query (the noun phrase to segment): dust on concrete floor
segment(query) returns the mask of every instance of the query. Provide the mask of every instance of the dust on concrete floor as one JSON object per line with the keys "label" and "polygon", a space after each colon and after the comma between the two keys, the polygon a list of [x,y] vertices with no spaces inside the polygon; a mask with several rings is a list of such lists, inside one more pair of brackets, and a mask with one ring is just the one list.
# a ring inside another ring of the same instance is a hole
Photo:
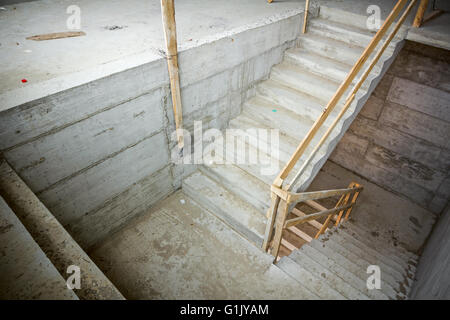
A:
{"label": "dust on concrete floor", "polygon": [[301,299],[305,297],[297,283],[272,263],[273,258],[259,249],[233,231],[213,215],[202,208],[180,191],[178,191],[144,214],[130,222],[129,224],[92,250],[91,257],[127,299]]}
{"label": "dust on concrete floor", "polygon": [[[364,186],[364,190],[360,195],[357,201],[357,205],[351,214],[352,221],[372,231],[372,235],[382,237],[394,245],[401,244],[407,249],[416,253],[421,249],[431,231],[436,218],[435,214],[413,203],[407,199],[401,196],[382,188],[377,185],[330,161],[327,161],[314,180],[309,189],[311,191],[346,187],[350,182],[354,181]],[[326,205],[331,208],[335,203]]]}
{"label": "dust on concrete floor", "polygon": [[[233,231],[225,224],[185,195],[179,190],[134,220],[93,249],[91,257],[127,299],[300,299],[302,295],[296,283],[272,263],[272,257],[264,253]],[[351,219],[357,224],[364,225],[392,243],[403,243],[409,250],[416,251],[424,244],[434,222],[434,214],[372,183],[333,163],[328,160],[309,189],[317,190],[346,187],[352,180],[365,186]]]}

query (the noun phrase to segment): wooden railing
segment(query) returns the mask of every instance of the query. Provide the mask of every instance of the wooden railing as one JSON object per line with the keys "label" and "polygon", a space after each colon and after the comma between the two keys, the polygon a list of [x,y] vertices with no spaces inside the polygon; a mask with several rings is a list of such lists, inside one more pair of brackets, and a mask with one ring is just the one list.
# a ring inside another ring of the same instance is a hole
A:
{"label": "wooden railing", "polygon": [[[417,0],[412,0],[402,15],[396,23],[393,29],[345,100],[344,106],[328,129],[321,138],[292,180],[286,185],[285,180],[290,173],[328,117],[361,70],[364,65],[409,0],[398,0],[391,12],[343,81],[329,102],[321,115],[315,122],[305,137],[296,149],[294,153],[274,181],[271,187],[271,205],[267,214],[268,218],[263,245],[265,251],[269,250],[277,258],[282,238],[283,230],[292,225],[327,216],[328,222],[324,222],[321,232],[325,231],[331,218],[337,214],[340,222],[344,210],[347,218],[355,202],[347,203],[352,192],[355,200],[363,188],[354,182],[348,189],[333,190],[314,192],[295,193],[291,191],[311,161],[351,105],[358,91],[397,33]],[[334,209],[329,209],[304,217],[287,220],[288,215],[298,202],[309,201],[339,195],[344,200],[340,200]]]}

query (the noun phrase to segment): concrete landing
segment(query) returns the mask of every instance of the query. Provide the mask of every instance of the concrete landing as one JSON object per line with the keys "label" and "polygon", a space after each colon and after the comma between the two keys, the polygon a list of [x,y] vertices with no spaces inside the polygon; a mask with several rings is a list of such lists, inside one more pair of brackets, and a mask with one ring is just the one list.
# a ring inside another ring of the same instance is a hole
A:
{"label": "concrete landing", "polygon": [[[442,48],[450,50],[450,6],[447,0],[436,0],[438,1],[429,1],[425,16],[426,17],[433,9],[433,2],[435,2],[436,9],[440,9],[445,10],[445,13],[425,23],[419,28],[412,27],[412,23],[416,14],[419,0],[406,19],[404,25],[408,27],[408,31],[406,35],[406,39],[428,45]],[[319,5],[341,10],[359,15],[367,16],[373,13],[373,11],[367,12],[368,7],[374,5],[379,7],[382,20],[386,19],[396,2],[391,0],[347,0],[343,1],[329,0],[318,0]]]}
{"label": "concrete landing", "polygon": [[178,191],[138,218],[131,222],[123,229],[95,248],[90,255],[125,296],[129,299],[306,299],[317,298],[313,293],[309,293],[272,263],[272,257],[264,253],[241,237],[222,222],[200,207],[183,193]]}
{"label": "concrete landing", "polygon": [[[7,10],[0,10],[0,28],[3,32],[0,36],[0,100],[6,99],[9,105],[3,104],[0,110],[64,90],[160,59],[165,55],[160,51],[165,49],[162,27],[160,1],[132,0],[124,2],[119,0],[105,1],[80,0],[75,3],[59,0],[42,0],[3,6]],[[264,0],[232,0],[228,1],[212,0],[206,1],[192,0],[176,2],[176,13],[178,49],[182,51],[208,43],[250,29],[269,24],[304,11],[304,0],[292,0],[269,4]],[[68,29],[66,22],[71,15],[67,13],[68,7],[75,4],[80,8],[81,31],[86,32],[85,36],[45,41],[25,40],[30,36],[48,33],[72,31]],[[1,94],[12,91],[22,97],[14,100],[10,95],[2,98]],[[25,78],[28,82],[22,83]]]}
{"label": "concrete landing", "polygon": [[[400,244],[407,249],[416,253],[420,250],[429,234],[435,221],[435,215],[404,198],[402,196],[396,195],[341,167],[330,161],[328,161],[322,168],[309,188],[310,191],[337,188],[341,188],[353,181],[363,184],[364,188],[357,201],[357,205],[351,214],[351,218],[356,225],[372,231],[372,234],[396,246]],[[334,206],[335,202],[332,201],[326,205],[330,207]]]}

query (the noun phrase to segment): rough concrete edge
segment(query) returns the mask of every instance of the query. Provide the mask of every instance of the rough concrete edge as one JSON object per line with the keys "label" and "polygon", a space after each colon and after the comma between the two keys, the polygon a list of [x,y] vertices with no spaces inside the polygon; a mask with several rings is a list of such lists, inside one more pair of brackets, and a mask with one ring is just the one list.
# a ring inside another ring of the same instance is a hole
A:
{"label": "rough concrete edge", "polygon": [[[45,81],[30,85],[24,88],[19,88],[0,94],[0,99],[3,103],[0,107],[0,112],[2,112],[35,100],[41,99],[59,92],[107,77],[114,74],[118,73],[150,63],[158,63],[165,59],[163,53],[156,48],[152,48],[145,52],[142,52],[120,59],[71,74],[59,76]],[[179,53],[196,47],[200,47],[218,40],[227,38],[236,34],[268,25],[300,14],[304,12],[304,8],[290,9],[272,16],[262,18],[253,23],[231,29],[231,30],[217,34],[213,36],[204,38],[194,43],[183,44],[179,48]]]}
{"label": "rough concrete edge", "polygon": [[[116,299],[121,300],[125,298],[78,244],[70,235],[66,230],[21,179],[9,165],[5,159],[0,158],[1,175],[10,177],[10,179],[1,179],[0,188],[2,196],[13,210],[14,204],[19,203],[18,208],[14,209],[16,215],[39,246],[56,268],[64,279],[71,275],[66,273],[65,267],[75,264],[80,268],[82,277],[81,281],[83,284],[87,281],[89,282],[87,287],[79,289],[74,293],[81,299]],[[47,238],[45,234],[52,234],[51,239]],[[74,256],[78,261],[73,261]],[[27,208],[22,207],[26,203]],[[22,189],[20,193],[18,189]]]}

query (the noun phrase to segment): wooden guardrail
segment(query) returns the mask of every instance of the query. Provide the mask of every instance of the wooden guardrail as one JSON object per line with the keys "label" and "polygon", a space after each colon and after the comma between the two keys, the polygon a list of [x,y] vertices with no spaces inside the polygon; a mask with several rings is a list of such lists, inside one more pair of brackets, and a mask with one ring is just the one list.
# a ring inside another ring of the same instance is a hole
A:
{"label": "wooden guardrail", "polygon": [[[288,215],[298,202],[320,199],[322,196],[327,197],[339,195],[343,197],[334,209],[324,210],[316,214],[315,219],[326,216],[328,220],[338,214],[338,224],[344,210],[350,214],[354,201],[350,204],[342,203],[348,201],[349,193],[356,194],[355,201],[362,187],[354,183],[347,189],[323,191],[316,192],[311,198],[311,193],[292,193],[292,189],[310,162],[346,112],[355,98],[356,94],[399,30],[417,0],[412,0],[381,47],[347,97],[341,111],[310,154],[290,183],[284,184],[285,180],[301,157],[312,140],[340,100],[375,49],[409,0],[398,0],[388,17],[368,45],[328,103],[322,114],[315,122],[312,127],[296,149],[294,153],[274,181],[271,187],[271,205],[268,212],[268,218],[263,245],[265,251],[269,250],[277,258],[282,238],[283,230],[287,227],[310,220],[310,218],[296,218],[292,221],[286,221]],[[325,231],[330,221],[324,223],[317,236]]]}

